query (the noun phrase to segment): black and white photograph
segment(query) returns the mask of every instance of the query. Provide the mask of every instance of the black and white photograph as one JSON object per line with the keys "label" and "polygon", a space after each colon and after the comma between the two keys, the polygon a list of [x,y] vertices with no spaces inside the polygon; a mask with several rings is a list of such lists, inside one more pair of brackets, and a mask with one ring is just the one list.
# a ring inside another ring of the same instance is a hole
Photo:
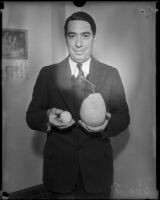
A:
{"label": "black and white photograph", "polygon": [[1,193],[4,199],[158,199],[158,188],[156,184],[157,171],[156,166],[156,141],[156,18],[157,11],[156,1],[124,1],[120,2],[110,1],[87,1],[83,2],[69,1],[30,1],[5,1],[2,11],[2,124],[2,186]]}

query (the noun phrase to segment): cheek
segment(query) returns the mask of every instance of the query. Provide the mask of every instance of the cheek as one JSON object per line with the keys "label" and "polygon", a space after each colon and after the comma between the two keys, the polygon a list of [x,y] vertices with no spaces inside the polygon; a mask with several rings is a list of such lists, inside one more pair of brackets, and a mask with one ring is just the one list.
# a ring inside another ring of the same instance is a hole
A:
{"label": "cheek", "polygon": [[87,45],[87,49],[88,53],[92,51],[92,47],[93,47],[92,43]]}
{"label": "cheek", "polygon": [[67,45],[67,47],[70,51],[73,47],[73,45],[71,41],[67,41],[66,43]]}

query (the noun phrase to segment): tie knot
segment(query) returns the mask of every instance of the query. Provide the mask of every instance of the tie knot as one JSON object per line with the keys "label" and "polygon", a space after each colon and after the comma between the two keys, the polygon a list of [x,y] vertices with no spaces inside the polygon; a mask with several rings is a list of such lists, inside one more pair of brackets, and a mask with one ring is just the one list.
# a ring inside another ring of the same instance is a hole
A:
{"label": "tie knot", "polygon": [[82,70],[82,63],[77,63],[77,66],[79,70]]}

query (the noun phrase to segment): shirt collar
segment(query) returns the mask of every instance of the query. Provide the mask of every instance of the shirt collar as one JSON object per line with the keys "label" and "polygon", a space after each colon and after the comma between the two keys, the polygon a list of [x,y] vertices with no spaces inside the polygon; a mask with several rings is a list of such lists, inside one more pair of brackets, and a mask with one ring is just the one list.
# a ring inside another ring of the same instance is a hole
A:
{"label": "shirt collar", "polygon": [[[71,71],[71,75],[74,75],[76,78],[78,75],[79,71],[77,67],[77,63],[75,62],[69,57],[69,63]],[[85,77],[89,74],[90,66],[91,56],[87,61],[83,63],[82,68],[82,69],[84,73]]]}

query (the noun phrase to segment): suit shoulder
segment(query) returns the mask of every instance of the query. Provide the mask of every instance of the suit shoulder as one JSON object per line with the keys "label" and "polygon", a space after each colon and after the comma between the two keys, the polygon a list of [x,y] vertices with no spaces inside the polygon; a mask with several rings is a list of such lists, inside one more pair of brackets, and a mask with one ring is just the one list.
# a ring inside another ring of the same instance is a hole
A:
{"label": "suit shoulder", "polygon": [[59,67],[63,66],[64,60],[61,61],[56,63],[54,63],[50,65],[45,66],[41,68],[41,71],[48,72],[54,71],[55,70]]}
{"label": "suit shoulder", "polygon": [[97,61],[97,66],[98,66],[104,70],[113,71],[113,72],[118,71],[117,68],[112,66],[108,64],[95,59],[96,63]]}

